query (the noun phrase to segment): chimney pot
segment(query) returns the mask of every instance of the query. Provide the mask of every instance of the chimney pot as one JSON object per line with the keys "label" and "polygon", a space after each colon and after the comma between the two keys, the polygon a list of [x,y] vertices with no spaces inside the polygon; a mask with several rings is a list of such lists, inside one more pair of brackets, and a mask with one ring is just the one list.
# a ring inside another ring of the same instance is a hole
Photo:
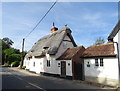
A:
{"label": "chimney pot", "polygon": [[51,31],[52,33],[58,30],[58,28],[54,26],[54,21],[52,27]]}

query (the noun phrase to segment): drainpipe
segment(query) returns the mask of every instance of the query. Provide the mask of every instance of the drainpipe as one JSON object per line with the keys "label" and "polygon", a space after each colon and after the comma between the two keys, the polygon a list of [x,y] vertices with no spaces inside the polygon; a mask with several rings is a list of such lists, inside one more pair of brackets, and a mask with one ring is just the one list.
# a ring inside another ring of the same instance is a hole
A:
{"label": "drainpipe", "polygon": [[118,55],[117,54],[118,58],[118,64],[119,72],[118,70],[119,74],[119,85],[120,83],[120,61],[119,57],[120,59],[119,55],[120,51],[119,53],[119,47],[118,42],[114,42],[112,43],[116,43],[117,47],[117,51]]}

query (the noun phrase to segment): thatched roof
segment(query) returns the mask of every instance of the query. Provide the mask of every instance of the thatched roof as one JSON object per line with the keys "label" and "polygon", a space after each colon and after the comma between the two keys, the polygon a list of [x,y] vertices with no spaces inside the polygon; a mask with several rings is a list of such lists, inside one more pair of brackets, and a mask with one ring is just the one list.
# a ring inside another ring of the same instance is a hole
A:
{"label": "thatched roof", "polygon": [[33,46],[28,52],[26,56],[26,57],[35,56],[40,56],[44,55],[43,50],[43,49],[48,48],[47,53],[51,55],[55,55],[56,54],[61,43],[65,36],[66,35],[68,35],[72,41],[73,45],[76,46],[76,43],[75,43],[71,34],[71,30],[69,28],[65,27],[62,28],[62,29],[55,31],[55,32],[43,37],[36,42]]}

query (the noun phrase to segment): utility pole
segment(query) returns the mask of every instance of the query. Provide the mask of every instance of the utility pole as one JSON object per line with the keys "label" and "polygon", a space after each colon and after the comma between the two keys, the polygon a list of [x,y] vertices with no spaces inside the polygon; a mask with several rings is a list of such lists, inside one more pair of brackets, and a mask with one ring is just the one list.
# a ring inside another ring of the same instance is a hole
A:
{"label": "utility pole", "polygon": [[24,57],[23,59],[24,54],[23,56],[24,50],[24,44],[25,38],[23,38],[22,47],[21,57],[20,68],[22,68],[23,64],[23,63]]}

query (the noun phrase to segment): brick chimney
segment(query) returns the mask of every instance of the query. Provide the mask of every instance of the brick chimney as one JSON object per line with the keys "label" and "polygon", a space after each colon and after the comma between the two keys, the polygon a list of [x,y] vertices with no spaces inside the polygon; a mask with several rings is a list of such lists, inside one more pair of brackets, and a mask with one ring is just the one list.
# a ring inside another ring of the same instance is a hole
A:
{"label": "brick chimney", "polygon": [[58,28],[54,26],[54,22],[53,21],[52,30],[51,28],[51,33],[52,33],[58,30]]}

